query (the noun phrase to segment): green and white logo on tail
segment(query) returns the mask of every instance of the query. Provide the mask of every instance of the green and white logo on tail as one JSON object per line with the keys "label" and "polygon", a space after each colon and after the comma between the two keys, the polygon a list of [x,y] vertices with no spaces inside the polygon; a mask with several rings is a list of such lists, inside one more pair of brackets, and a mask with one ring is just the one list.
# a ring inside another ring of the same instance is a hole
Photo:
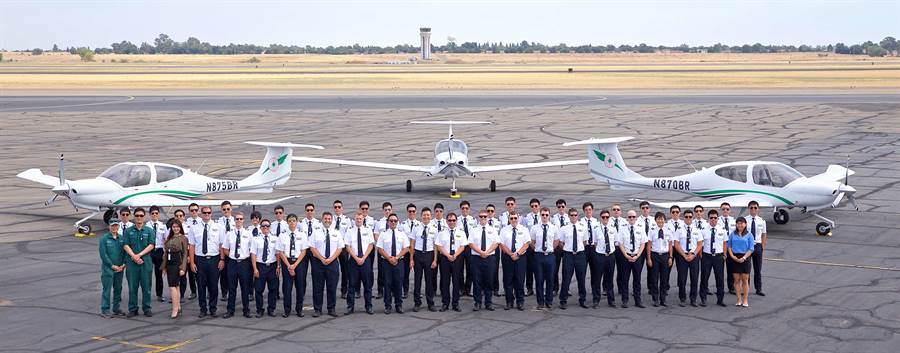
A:
{"label": "green and white logo on tail", "polygon": [[274,171],[278,169],[281,165],[283,165],[287,158],[288,158],[288,154],[283,154],[277,158],[273,157],[269,160],[268,167],[264,170],[262,174],[265,174],[270,171]]}
{"label": "green and white logo on tail", "polygon": [[609,168],[614,167],[624,172],[624,169],[615,161],[614,157],[606,153],[602,148],[599,150],[593,150],[596,157],[601,161]]}

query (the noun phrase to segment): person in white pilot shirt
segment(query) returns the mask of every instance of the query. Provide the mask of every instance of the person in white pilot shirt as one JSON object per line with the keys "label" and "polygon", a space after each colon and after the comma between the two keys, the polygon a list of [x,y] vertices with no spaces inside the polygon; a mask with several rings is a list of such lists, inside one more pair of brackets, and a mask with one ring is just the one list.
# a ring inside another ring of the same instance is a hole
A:
{"label": "person in white pilot shirt", "polygon": [[578,291],[578,304],[583,308],[587,308],[586,301],[586,297],[587,293],[585,284],[587,264],[586,248],[587,244],[588,233],[586,224],[578,222],[578,212],[574,207],[568,210],[568,219],[567,223],[561,226],[559,235],[560,239],[560,245],[558,248],[562,250],[562,278],[559,296],[560,309],[566,310],[569,288],[573,274],[576,278]]}
{"label": "person in white pilot shirt", "polygon": [[701,258],[700,293],[700,306],[706,306],[706,297],[709,293],[708,288],[710,274],[714,275],[716,282],[716,293],[717,305],[724,307],[724,269],[726,242],[729,234],[723,228],[718,226],[719,216],[717,211],[713,209],[709,211],[708,217],[709,227],[701,232],[703,239],[703,254]]}
{"label": "person in white pilot shirt", "polygon": [[650,275],[648,285],[654,308],[660,306],[667,307],[666,301],[670,287],[670,274],[673,263],[673,249],[672,245],[675,239],[674,227],[670,227],[666,222],[665,214],[661,212],[657,212],[654,217],[655,221],[650,227],[648,235],[650,251],[649,257],[647,259],[647,267]]}
{"label": "person in white pilot shirt", "polygon": [[[297,215],[291,214],[287,216],[288,228],[277,236],[278,242],[277,251],[281,266],[283,309],[283,318],[291,315],[293,308],[298,318],[306,315],[302,312],[307,285],[307,276],[310,264],[310,256],[307,250],[310,245],[310,238],[307,233],[298,227],[299,222]],[[296,294],[296,301],[294,307],[292,298]],[[313,226],[321,230],[321,226]]]}
{"label": "person in white pilot shirt", "polygon": [[623,258],[622,265],[622,269],[625,273],[621,273],[619,287],[625,289],[620,293],[622,300],[622,307],[627,308],[629,299],[628,292],[629,276],[632,281],[632,293],[636,307],[643,308],[641,296],[641,273],[643,269],[645,260],[644,249],[647,244],[647,237],[643,228],[636,224],[637,214],[634,210],[629,210],[627,214],[627,225],[620,226],[620,230],[618,234],[619,252]]}
{"label": "person in white pilot shirt", "polygon": [[364,300],[366,313],[370,315],[374,314],[372,300],[373,270],[375,239],[373,229],[363,224],[365,217],[361,212],[357,212],[354,216],[354,224],[344,233],[345,251],[350,258],[348,277],[348,293],[346,297],[347,307],[344,315],[351,315],[355,310],[356,291],[361,281],[362,292],[362,297]]}
{"label": "person in white pilot shirt", "polygon": [[684,214],[685,225],[686,227],[684,231],[678,234],[673,246],[676,254],[675,259],[678,274],[677,277],[678,281],[680,306],[684,307],[687,297],[686,288],[688,277],[690,280],[690,305],[697,307],[696,301],[698,294],[698,281],[700,265],[699,257],[702,256],[702,248],[703,236],[698,228],[693,227],[693,211],[687,209]]}
{"label": "person in white pilot shirt", "polygon": [[313,317],[319,317],[323,312],[323,294],[328,316],[337,317],[336,308],[336,294],[340,271],[339,258],[345,246],[343,235],[336,229],[333,220],[333,215],[329,212],[323,212],[322,217],[322,226],[313,232],[313,236],[309,241],[310,246],[309,250],[312,256],[311,262],[313,282]]}

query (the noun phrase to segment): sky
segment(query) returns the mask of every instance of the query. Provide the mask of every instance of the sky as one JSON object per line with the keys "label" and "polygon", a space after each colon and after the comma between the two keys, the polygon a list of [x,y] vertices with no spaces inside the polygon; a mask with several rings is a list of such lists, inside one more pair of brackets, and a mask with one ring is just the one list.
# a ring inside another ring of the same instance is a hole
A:
{"label": "sky", "polygon": [[519,42],[524,40],[549,44],[565,43],[571,46],[586,44],[710,45],[720,42],[726,44],[819,44],[877,42],[887,36],[900,37],[900,0],[742,0],[630,0],[566,0],[558,1],[536,0],[474,0],[312,1],[263,0],[254,1],[207,0],[0,0],[0,48],[11,50],[74,46],[109,47],[111,43],[127,40],[139,45],[144,41],[151,43],[162,32],[180,42],[192,36],[213,44],[244,43],[266,45],[275,43],[318,46],[360,44],[375,45],[418,44],[418,27],[432,27],[432,44],[443,45],[451,36],[458,42]]}

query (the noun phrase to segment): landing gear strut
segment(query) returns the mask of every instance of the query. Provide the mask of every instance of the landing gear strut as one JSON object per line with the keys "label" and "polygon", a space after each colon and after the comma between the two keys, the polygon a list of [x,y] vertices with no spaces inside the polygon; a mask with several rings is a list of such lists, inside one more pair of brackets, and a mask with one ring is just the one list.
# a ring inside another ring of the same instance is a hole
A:
{"label": "landing gear strut", "polygon": [[453,179],[452,182],[452,186],[450,192],[450,198],[455,198],[453,199],[460,198],[460,196],[457,190],[456,185],[456,179]]}
{"label": "landing gear strut", "polygon": [[788,223],[790,218],[789,214],[786,210],[782,209],[776,209],[774,213],[773,218],[776,224],[784,224]]}
{"label": "landing gear strut", "polygon": [[489,189],[491,192],[495,192],[496,190],[496,182],[495,180],[491,180],[489,185]]}
{"label": "landing gear strut", "polygon": [[90,224],[84,223],[101,212],[97,211],[92,213],[86,217],[81,219],[74,224],[76,231],[76,236],[82,235],[80,236],[92,235],[91,231],[92,229]]}
{"label": "landing gear strut", "polygon": [[832,236],[832,230],[835,226],[835,222],[822,216],[817,213],[812,213],[812,215],[824,221],[817,223],[816,227],[816,231],[817,235],[822,236]]}

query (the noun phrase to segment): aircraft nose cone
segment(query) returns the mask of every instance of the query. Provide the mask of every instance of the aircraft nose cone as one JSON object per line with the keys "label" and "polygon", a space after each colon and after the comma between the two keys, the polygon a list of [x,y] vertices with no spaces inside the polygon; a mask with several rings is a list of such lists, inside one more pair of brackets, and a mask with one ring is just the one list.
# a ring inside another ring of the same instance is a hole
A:
{"label": "aircraft nose cone", "polygon": [[839,187],[839,191],[841,192],[850,193],[854,193],[857,191],[854,187],[847,185],[840,185]]}
{"label": "aircraft nose cone", "polygon": [[52,192],[53,192],[58,195],[63,196],[68,193],[69,189],[70,190],[68,185],[60,185],[52,188]]}

